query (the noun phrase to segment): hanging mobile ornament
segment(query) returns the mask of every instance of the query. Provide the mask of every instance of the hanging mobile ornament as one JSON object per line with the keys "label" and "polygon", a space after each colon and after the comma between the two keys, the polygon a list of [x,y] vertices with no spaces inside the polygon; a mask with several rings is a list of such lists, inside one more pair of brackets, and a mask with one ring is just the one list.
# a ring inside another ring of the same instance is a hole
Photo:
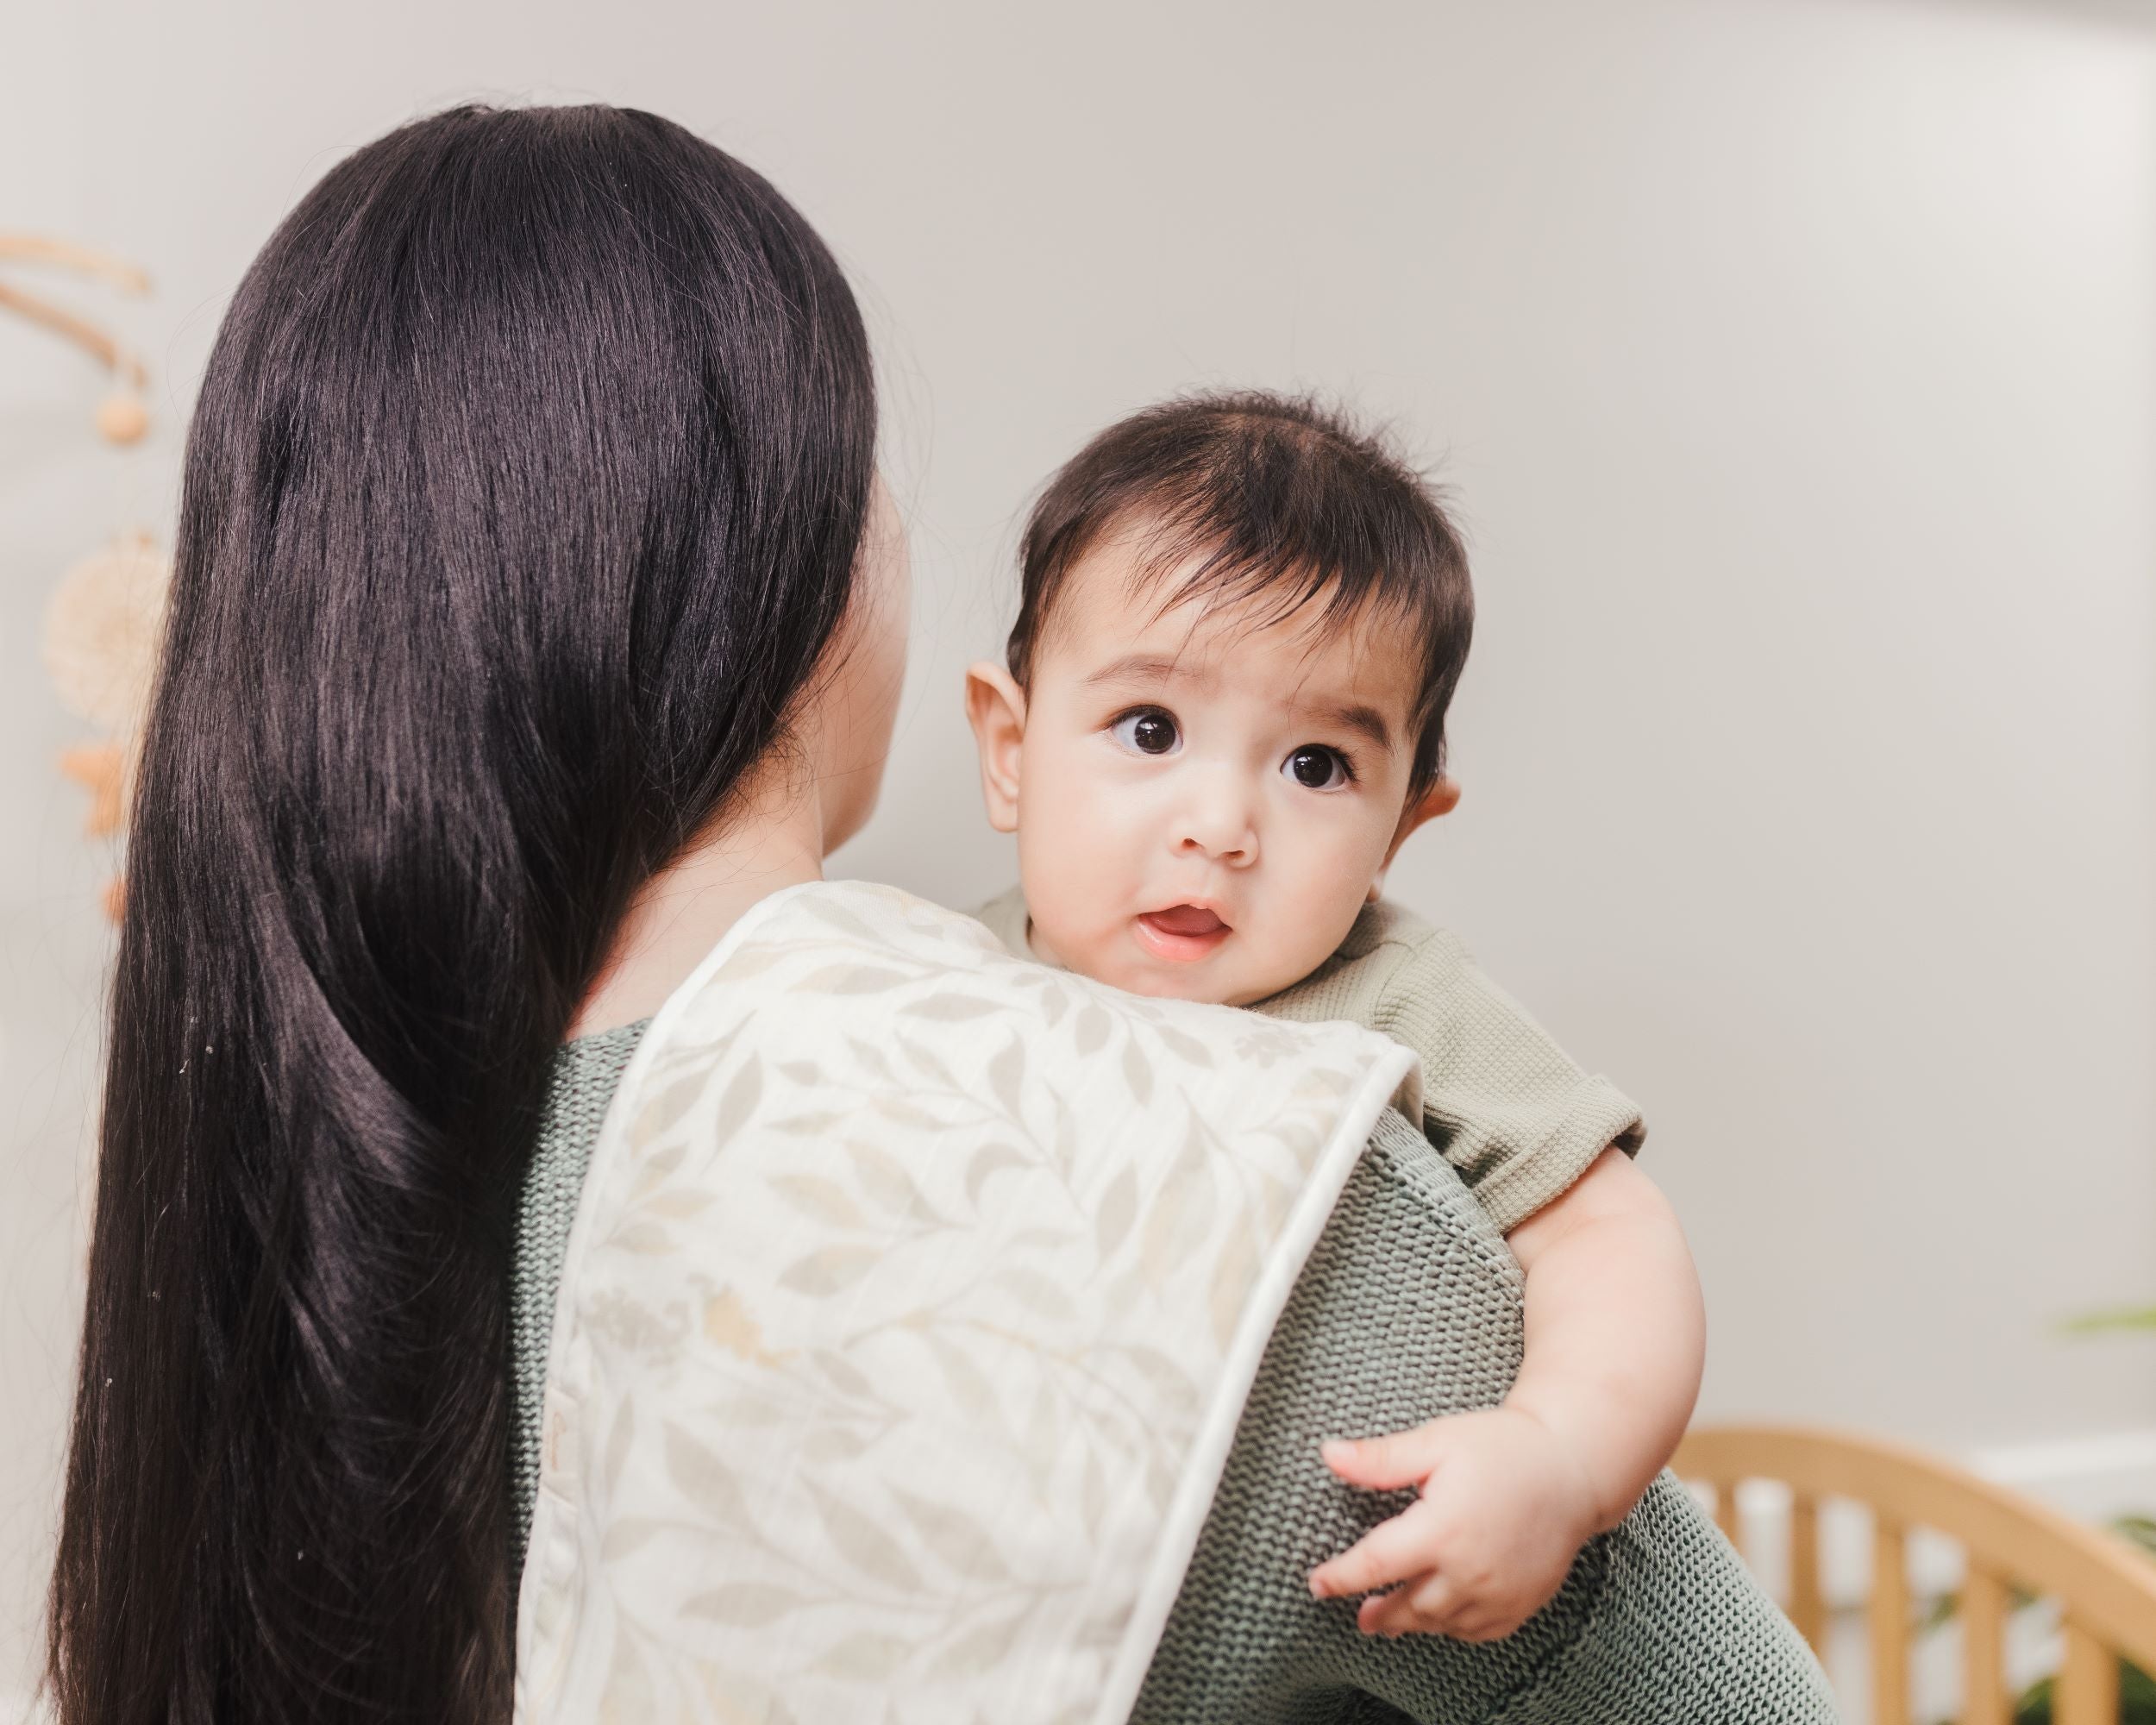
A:
{"label": "hanging mobile ornament", "polygon": [[[62,751],[60,770],[91,792],[87,830],[93,837],[121,837],[150,693],[171,571],[148,532],[135,532],[79,561],[64,577],[47,609],[44,644],[46,666],[66,706],[97,729],[97,737]],[[141,442],[150,426],[147,370],[139,358],[104,329],[58,304],[0,279],[0,306],[59,335],[98,360],[112,377],[112,386],[95,412],[94,427],[108,443],[124,448]],[[0,233],[0,260],[60,266],[106,282],[130,295],[147,292],[149,279],[142,269],[66,242]],[[122,881],[116,877],[104,890],[104,910],[116,922],[121,913]]]}
{"label": "hanging mobile ornament", "polygon": [[108,442],[122,447],[139,442],[149,428],[149,411],[142,395],[147,386],[147,373],[138,359],[123,350],[118,355],[113,367],[117,386],[100,404],[96,417],[97,428]]}
{"label": "hanging mobile ornament", "polygon": [[[113,376],[115,386],[98,407],[94,423],[107,441],[122,447],[139,442],[149,427],[149,412],[144,398],[148,379],[142,363],[101,327],[43,298],[0,280],[0,309],[11,310],[56,333],[96,357]],[[0,234],[0,260],[57,265],[100,279],[126,293],[138,296],[149,291],[147,273],[122,260],[71,243],[25,235]]]}

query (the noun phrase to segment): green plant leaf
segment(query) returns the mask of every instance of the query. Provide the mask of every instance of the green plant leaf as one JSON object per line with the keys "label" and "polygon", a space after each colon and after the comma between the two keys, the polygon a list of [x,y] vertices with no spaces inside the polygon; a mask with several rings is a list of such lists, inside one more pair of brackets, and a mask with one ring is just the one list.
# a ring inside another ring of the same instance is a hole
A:
{"label": "green plant leaf", "polygon": [[2156,1305],[2143,1307],[2124,1308],[2086,1313],[2065,1320],[2061,1327],[2063,1333],[2072,1335],[2084,1335],[2120,1332],[2156,1332]]}

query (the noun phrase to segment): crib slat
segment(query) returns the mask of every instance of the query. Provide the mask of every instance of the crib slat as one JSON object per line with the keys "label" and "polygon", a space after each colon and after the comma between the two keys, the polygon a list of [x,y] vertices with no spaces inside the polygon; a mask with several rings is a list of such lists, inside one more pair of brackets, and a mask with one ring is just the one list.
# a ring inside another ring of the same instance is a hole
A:
{"label": "crib slat", "polygon": [[1962,1588],[1960,1609],[1964,1697],[1961,1715],[1962,1725],[2009,1725],[2012,1708],[2004,1672],[2004,1633],[2007,1613],[2007,1591],[1998,1578],[1971,1564]]}
{"label": "crib slat", "polygon": [[1909,1725],[1909,1599],[1906,1573],[1905,1537],[1900,1527],[1882,1515],[1875,1515],[1873,1581],[1869,1615],[1873,1697],[1872,1725]]}
{"label": "crib slat", "polygon": [[2117,1725],[2119,1715],[2119,1678],[2116,1657],[2070,1616],[2065,1627],[2065,1648],[2055,1695],[2054,1725]]}
{"label": "crib slat", "polygon": [[1714,1482],[1714,1519],[1725,1536],[1741,1556],[1744,1551],[1740,1519],[1737,1505],[1738,1481],[1731,1480]]}
{"label": "crib slat", "polygon": [[1793,1498],[1790,1523],[1790,1619],[1814,1650],[1823,1658],[1826,1651],[1826,1614],[1820,1579],[1818,1515],[1817,1505],[1812,1498],[1800,1495]]}

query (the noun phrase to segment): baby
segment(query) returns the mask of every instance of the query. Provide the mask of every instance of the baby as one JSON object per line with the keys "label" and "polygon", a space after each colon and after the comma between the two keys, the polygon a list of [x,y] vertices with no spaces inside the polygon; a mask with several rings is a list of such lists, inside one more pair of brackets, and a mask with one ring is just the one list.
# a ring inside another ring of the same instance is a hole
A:
{"label": "baby", "polygon": [[1180,399],[1143,411],[1100,434],[1055,477],[1032,512],[1023,544],[1023,599],[1006,662],[971,667],[966,693],[991,823],[1017,835],[1021,887],[977,913],[1012,950],[1145,994],[1239,1005],[1283,1019],[1357,1020],[1407,1042],[1422,1057],[1421,1086],[1401,1099],[1505,1233],[1525,1272],[1526,1363],[1504,1403],[1390,1436],[1326,1445],[1324,1459],[1344,1481],[1375,1490],[1420,1487],[1418,1502],[1310,1575],[1319,1596],[1365,1594],[1357,1621],[1371,1634],[1423,1630],[1479,1640],[1508,1634],[1553,1595],[1583,1541],[1620,1521],[1670,1454],[1693,1407],[1702,1365],[1703,1320],[1695,1274],[1673,1213],[1630,1158],[1644,1135],[1637,1110],[1602,1079],[1586,1077],[1444,932],[1379,897],[1387,869],[1410,833],[1454,807],[1459,789],[1444,773],[1444,718],[1468,651],[1473,602],[1462,543],[1424,481],[1370,436],[1307,401],[1249,392]]}

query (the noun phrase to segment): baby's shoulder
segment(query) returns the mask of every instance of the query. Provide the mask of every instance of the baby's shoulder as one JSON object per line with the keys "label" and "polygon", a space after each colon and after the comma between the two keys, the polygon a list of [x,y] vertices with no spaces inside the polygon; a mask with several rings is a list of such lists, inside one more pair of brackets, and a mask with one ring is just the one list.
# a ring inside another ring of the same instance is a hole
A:
{"label": "baby's shoulder", "polygon": [[1382,900],[1365,906],[1333,956],[1332,964],[1366,972],[1374,982],[1382,978],[1388,985],[1423,977],[1455,975],[1471,967],[1472,959],[1459,936],[1395,900]]}
{"label": "baby's shoulder", "polygon": [[1277,1016],[1303,1019],[1349,1019],[1376,1028],[1388,1028],[1391,1007],[1405,997],[1418,997],[1457,987],[1471,971],[1472,962],[1463,943],[1451,932],[1395,901],[1382,900],[1365,906],[1334,952],[1310,975],[1263,1004],[1263,1010]]}

